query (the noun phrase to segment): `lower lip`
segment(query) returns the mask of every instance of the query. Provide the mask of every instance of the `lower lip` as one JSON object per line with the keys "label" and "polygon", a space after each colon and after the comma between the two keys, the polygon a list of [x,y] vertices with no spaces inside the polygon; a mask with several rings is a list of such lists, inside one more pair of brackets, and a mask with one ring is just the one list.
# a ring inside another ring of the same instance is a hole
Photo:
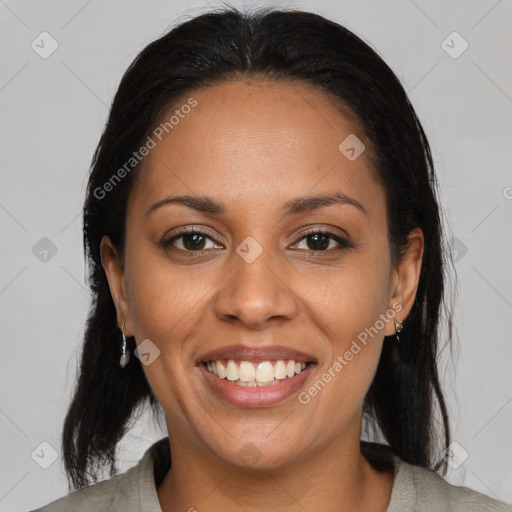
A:
{"label": "lower lip", "polygon": [[250,387],[240,386],[231,381],[219,378],[207,370],[204,364],[200,364],[199,367],[210,387],[228,402],[236,406],[247,408],[260,408],[274,406],[288,399],[296,393],[302,386],[313,370],[316,364],[308,364],[305,370],[291,378],[280,380],[278,384],[259,387]]}

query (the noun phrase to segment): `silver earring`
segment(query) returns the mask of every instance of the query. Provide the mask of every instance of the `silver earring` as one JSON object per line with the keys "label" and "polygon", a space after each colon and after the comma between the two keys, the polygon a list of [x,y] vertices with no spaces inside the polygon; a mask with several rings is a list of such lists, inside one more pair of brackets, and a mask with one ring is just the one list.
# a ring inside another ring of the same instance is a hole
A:
{"label": "silver earring", "polygon": [[122,354],[120,358],[120,364],[121,368],[124,368],[128,363],[130,359],[130,355],[129,351],[126,350],[126,344],[127,346],[126,338],[124,332],[124,323],[121,324],[122,334],[123,343],[122,346]]}
{"label": "silver earring", "polygon": [[398,344],[400,343],[399,334],[402,331],[403,327],[403,321],[399,320],[395,320],[396,339],[396,340]]}

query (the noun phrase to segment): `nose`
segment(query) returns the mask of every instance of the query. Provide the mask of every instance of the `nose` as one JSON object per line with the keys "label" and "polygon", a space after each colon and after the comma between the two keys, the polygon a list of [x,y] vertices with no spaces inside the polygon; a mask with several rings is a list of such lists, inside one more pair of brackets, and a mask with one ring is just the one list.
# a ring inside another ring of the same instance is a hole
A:
{"label": "nose", "polygon": [[292,319],[297,313],[298,309],[296,297],[291,288],[291,283],[287,281],[286,262],[278,265],[276,259],[272,259],[270,251],[265,250],[255,260],[249,263],[237,253],[233,252],[231,269],[220,282],[221,286],[214,298],[214,308],[217,318],[224,321],[240,322],[253,329],[268,327],[270,319]]}

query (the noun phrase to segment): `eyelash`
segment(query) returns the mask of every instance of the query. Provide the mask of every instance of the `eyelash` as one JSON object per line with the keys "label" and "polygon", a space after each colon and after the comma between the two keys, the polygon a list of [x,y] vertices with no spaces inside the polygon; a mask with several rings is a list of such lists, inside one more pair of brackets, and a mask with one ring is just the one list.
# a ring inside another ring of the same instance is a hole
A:
{"label": "eyelash", "polygon": [[[331,240],[333,240],[339,244],[338,248],[321,250],[316,251],[309,249],[309,252],[318,254],[323,253],[329,253],[335,250],[340,250],[352,248],[354,247],[346,239],[328,231],[324,231],[320,229],[314,229],[303,234],[296,244],[300,243],[309,236],[319,234],[326,236]],[[189,228],[178,233],[169,238],[162,240],[160,244],[163,249],[178,248],[172,247],[173,242],[181,238],[186,235],[196,234],[209,239],[216,243],[214,239],[205,233],[191,228]],[[189,251],[191,250],[178,249],[183,252],[190,254],[190,256],[198,254],[200,255],[208,251],[207,250]]]}

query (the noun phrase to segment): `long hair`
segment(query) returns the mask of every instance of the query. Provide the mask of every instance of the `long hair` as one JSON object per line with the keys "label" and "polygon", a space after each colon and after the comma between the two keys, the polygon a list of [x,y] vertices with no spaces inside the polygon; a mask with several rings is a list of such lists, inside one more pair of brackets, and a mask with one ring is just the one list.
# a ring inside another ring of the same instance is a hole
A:
{"label": "long hair", "polygon": [[[119,367],[121,335],[116,322],[116,312],[100,257],[100,241],[105,234],[109,236],[123,261],[127,199],[140,167],[139,162],[118,181],[112,179],[144,143],[162,114],[201,87],[246,77],[306,83],[339,100],[360,123],[371,145],[375,172],[385,192],[388,218],[388,236],[393,264],[398,262],[407,245],[407,235],[413,227],[420,227],[424,234],[425,244],[420,279],[415,301],[402,331],[399,358],[393,337],[386,337],[376,375],[365,398],[364,410],[398,456],[409,463],[445,472],[445,462],[437,456],[436,445],[447,446],[450,440],[448,415],[439,380],[439,324],[442,311],[447,258],[444,248],[436,179],[429,143],[404,89],[393,72],[371,47],[347,29],[318,15],[300,11],[266,9],[244,14],[234,8],[226,8],[197,16],[180,24],[144,48],[125,72],[113,101],[108,119],[93,157],[83,213],[83,243],[88,272],[87,279],[93,295],[86,327],[76,388],[65,419],[62,442],[64,463],[70,486],[76,489],[97,481],[98,469],[108,465],[112,476],[116,471],[116,446],[127,431],[127,425],[136,408],[148,402],[154,412],[159,405],[145,377],[140,361],[134,358],[124,370]],[[135,349],[135,338],[128,338],[128,349]],[[450,309],[448,340],[452,337]]]}

